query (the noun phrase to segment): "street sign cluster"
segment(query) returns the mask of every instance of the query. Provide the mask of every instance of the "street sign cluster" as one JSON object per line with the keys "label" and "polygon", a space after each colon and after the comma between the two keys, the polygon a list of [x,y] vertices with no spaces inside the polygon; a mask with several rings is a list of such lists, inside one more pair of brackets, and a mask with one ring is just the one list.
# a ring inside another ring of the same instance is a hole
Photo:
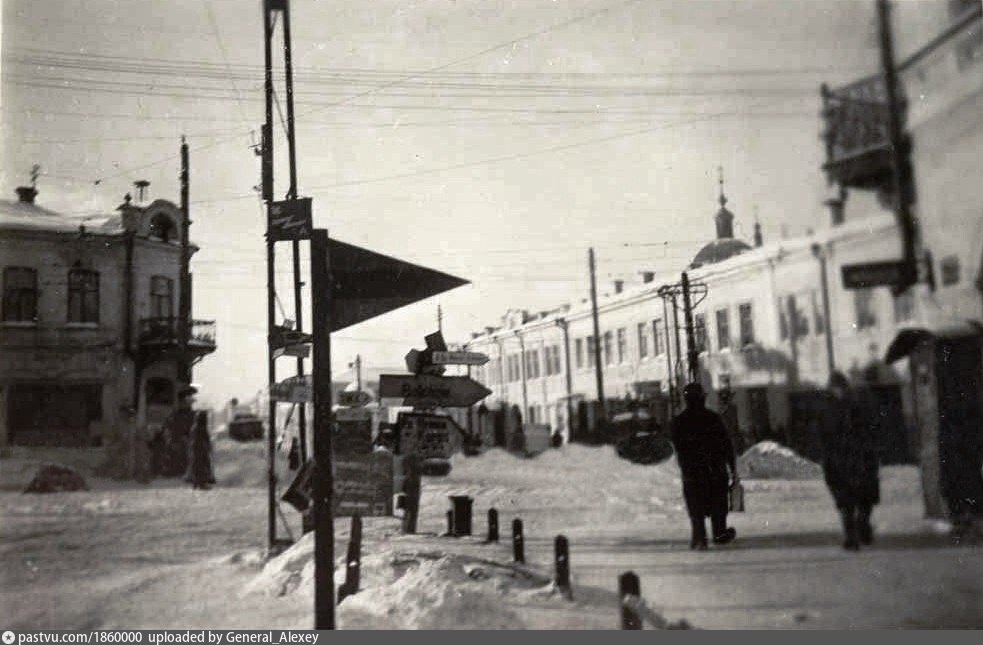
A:
{"label": "street sign cluster", "polygon": [[407,375],[382,375],[380,379],[380,397],[401,399],[404,405],[423,408],[442,407],[467,407],[486,397],[491,391],[467,376],[442,376],[445,370],[443,365],[454,364],[481,365],[488,361],[487,355],[474,352],[449,352],[440,331],[425,336],[426,350],[413,349],[406,356],[407,369],[413,374]]}

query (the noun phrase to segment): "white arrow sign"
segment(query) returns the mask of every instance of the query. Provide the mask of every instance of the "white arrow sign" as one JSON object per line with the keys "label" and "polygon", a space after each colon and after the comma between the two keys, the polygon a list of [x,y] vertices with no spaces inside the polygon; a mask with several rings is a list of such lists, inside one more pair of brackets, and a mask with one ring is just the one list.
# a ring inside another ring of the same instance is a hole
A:
{"label": "white arrow sign", "polygon": [[480,366],[485,364],[489,361],[489,357],[485,354],[477,352],[457,351],[434,351],[432,355],[432,362],[435,364],[455,364]]}

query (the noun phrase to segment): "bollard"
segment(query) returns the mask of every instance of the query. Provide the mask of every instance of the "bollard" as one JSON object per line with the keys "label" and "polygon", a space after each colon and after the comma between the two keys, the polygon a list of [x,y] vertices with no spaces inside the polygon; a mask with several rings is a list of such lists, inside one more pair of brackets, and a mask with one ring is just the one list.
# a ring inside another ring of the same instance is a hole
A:
{"label": "bollard", "polygon": [[499,541],[498,511],[494,508],[488,510],[488,536],[486,541],[490,543]]}
{"label": "bollard", "polygon": [[338,600],[339,604],[346,597],[357,593],[360,583],[360,569],[362,533],[362,521],[360,516],[357,514],[352,516],[350,538],[346,561],[346,577],[345,581],[338,591]]}
{"label": "bollard", "polygon": [[519,563],[525,563],[523,531],[523,521],[517,518],[513,520],[512,527],[512,533],[514,562]]}
{"label": "bollard", "polygon": [[446,536],[453,537],[454,535],[454,516],[452,510],[447,510],[446,515],[447,527]]}
{"label": "bollard", "polygon": [[642,622],[638,609],[641,600],[640,585],[640,580],[634,572],[628,571],[619,576],[619,595],[621,606],[621,630],[642,630]]}
{"label": "bollard", "polygon": [[570,579],[569,547],[567,538],[562,535],[557,535],[555,539],[554,549],[555,569],[555,583],[557,587],[567,599],[572,599],[572,592]]}

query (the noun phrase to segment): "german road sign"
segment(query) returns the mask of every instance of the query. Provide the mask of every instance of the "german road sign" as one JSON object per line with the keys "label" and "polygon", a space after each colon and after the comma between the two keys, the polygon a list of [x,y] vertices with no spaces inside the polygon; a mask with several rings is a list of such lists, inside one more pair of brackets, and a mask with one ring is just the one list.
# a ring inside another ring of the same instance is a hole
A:
{"label": "german road sign", "polygon": [[379,397],[384,398],[395,398],[402,399],[404,404],[409,406],[464,407],[471,405],[489,395],[491,391],[469,377],[461,376],[441,377],[422,374],[420,375],[381,375]]}
{"label": "german road sign", "polygon": [[269,209],[268,237],[271,241],[292,240],[303,240],[310,239],[312,228],[312,198],[303,198],[272,202]]}
{"label": "german road sign", "polygon": [[372,411],[364,408],[340,408],[335,411],[335,419],[338,421],[360,421],[371,420],[372,416]]}
{"label": "german road sign", "polygon": [[432,361],[437,364],[451,364],[480,366],[485,364],[489,361],[489,357],[485,354],[477,352],[457,351],[435,351],[432,355]]}
{"label": "german road sign", "polygon": [[906,265],[903,261],[886,261],[842,266],[841,270],[844,288],[851,289],[860,289],[879,286],[892,286],[900,284],[904,281]]}
{"label": "german road sign", "polygon": [[270,395],[273,400],[285,402],[298,403],[305,403],[313,401],[312,387],[312,382],[309,376],[303,377],[294,376],[274,384],[270,388]]}
{"label": "german road sign", "polygon": [[343,391],[338,394],[338,404],[343,406],[356,407],[363,407],[371,401],[371,395],[363,391]]}
{"label": "german road sign", "polygon": [[399,449],[401,455],[415,453],[423,459],[448,459],[453,455],[456,446],[460,445],[463,431],[457,423],[448,416],[442,415],[411,413],[400,413],[396,422],[400,432]]}
{"label": "german road sign", "polygon": [[296,345],[290,345],[274,349],[274,357],[278,358],[282,356],[286,356],[304,358],[308,358],[310,354],[310,345],[304,344],[300,344]]}
{"label": "german road sign", "polygon": [[393,511],[392,504],[394,492],[394,473],[393,454],[386,452],[376,452],[366,455],[350,455],[341,457],[334,461],[334,513],[338,516],[348,516],[356,514],[363,516],[381,516],[392,515]]}
{"label": "german road sign", "polygon": [[330,291],[331,313],[330,332],[340,330],[396,309],[468,283],[463,279],[387,256],[356,246],[331,239],[328,246],[328,257],[331,274]]}
{"label": "german road sign", "polygon": [[270,335],[270,345],[275,349],[285,347],[289,345],[298,345],[312,342],[312,334],[307,334],[280,326],[274,326],[272,333]]}

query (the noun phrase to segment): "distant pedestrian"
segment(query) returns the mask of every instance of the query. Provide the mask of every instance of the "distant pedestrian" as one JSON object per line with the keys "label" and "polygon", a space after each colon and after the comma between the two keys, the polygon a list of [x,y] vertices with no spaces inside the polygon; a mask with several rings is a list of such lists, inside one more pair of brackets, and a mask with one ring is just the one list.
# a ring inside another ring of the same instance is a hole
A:
{"label": "distant pedestrian", "polygon": [[671,426],[671,439],[675,449],[682,478],[683,493],[692,528],[690,549],[707,550],[705,518],[710,516],[713,543],[728,544],[736,537],[736,529],[725,526],[729,504],[728,496],[729,484],[734,485],[739,481],[736,469],[734,450],[721,417],[705,407],[705,392],[699,383],[689,383],[684,389],[685,410],[675,417]]}
{"label": "distant pedestrian", "polygon": [[212,446],[208,430],[207,413],[199,410],[195,415],[195,419],[188,446],[188,469],[185,480],[191,483],[193,488],[207,490],[216,482],[212,462]]}
{"label": "distant pedestrian", "polygon": [[162,470],[161,474],[168,477],[180,476],[187,471],[188,444],[194,421],[193,398],[198,390],[192,386],[186,386],[178,391],[178,406],[163,423],[164,455],[161,466]]}
{"label": "distant pedestrian", "polygon": [[845,375],[837,371],[830,376],[828,388],[829,396],[829,408],[820,433],[825,481],[841,516],[844,533],[844,549],[857,550],[861,544],[868,545],[873,542],[873,531],[870,521],[873,506],[879,502],[878,456],[876,450],[875,424],[864,411]]}

